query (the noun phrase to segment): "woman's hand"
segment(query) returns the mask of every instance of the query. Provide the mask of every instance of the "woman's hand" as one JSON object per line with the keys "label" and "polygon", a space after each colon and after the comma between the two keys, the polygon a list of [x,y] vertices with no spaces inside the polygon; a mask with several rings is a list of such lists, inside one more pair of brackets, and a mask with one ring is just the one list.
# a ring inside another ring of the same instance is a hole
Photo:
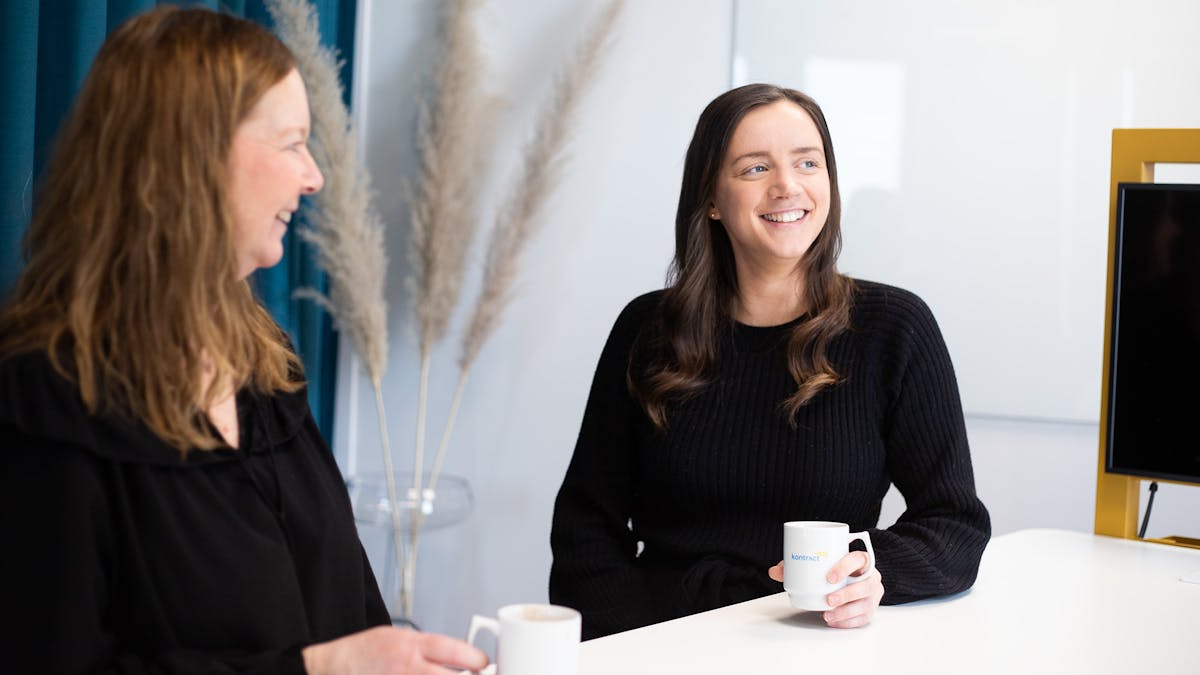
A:
{"label": "woman's hand", "polygon": [[[842,628],[852,628],[867,625],[873,618],[884,593],[881,576],[877,569],[872,571],[866,580],[851,583],[827,596],[827,601],[831,608],[823,613],[823,617],[829,627]],[[837,583],[849,576],[859,574],[866,570],[868,562],[866,553],[859,551],[851,551],[833,566],[827,576],[828,583]],[[769,577],[777,581],[784,581],[784,563],[782,561],[768,570]]]}
{"label": "woman's hand", "polygon": [[334,640],[309,646],[302,651],[305,668],[310,675],[447,675],[463,669],[478,670],[487,665],[488,659],[482,651],[460,640],[440,635],[386,626],[380,626]]}

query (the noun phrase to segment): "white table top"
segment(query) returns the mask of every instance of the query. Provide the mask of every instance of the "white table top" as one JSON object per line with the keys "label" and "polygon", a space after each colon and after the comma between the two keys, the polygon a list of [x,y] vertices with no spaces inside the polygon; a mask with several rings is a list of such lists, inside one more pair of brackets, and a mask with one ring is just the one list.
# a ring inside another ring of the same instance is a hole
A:
{"label": "white table top", "polygon": [[1036,529],[994,537],[985,552],[975,588],[955,596],[880,608],[871,626],[845,630],[827,628],[818,613],[794,610],[783,593],[586,642],[581,649],[581,675],[617,675],[805,673],[1101,673],[1200,674],[1200,584],[1180,580],[1200,576],[1200,551],[1068,531]]}

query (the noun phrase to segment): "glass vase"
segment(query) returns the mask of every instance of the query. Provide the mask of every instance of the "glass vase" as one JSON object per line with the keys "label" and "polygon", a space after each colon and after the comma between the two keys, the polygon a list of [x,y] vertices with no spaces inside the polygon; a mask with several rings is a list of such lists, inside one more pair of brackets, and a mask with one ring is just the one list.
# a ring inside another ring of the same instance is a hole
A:
{"label": "glass vase", "polygon": [[443,528],[462,522],[472,510],[474,499],[469,482],[463,477],[447,474],[439,475],[436,483],[430,488],[430,476],[426,472],[419,488],[413,486],[413,473],[397,471],[393,474],[396,493],[398,523],[392,519],[393,510],[384,471],[359,474],[348,480],[348,487],[355,518],[360,527],[377,531],[386,539],[383,569],[379,581],[394,624],[417,628],[412,616],[412,604],[415,587],[416,550],[421,532]]}

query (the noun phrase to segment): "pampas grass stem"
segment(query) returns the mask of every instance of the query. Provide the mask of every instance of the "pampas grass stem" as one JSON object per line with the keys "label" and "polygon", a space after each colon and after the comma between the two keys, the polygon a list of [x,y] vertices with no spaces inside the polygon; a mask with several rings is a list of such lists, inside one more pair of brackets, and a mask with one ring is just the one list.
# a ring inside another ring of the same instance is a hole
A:
{"label": "pampas grass stem", "polygon": [[[418,405],[416,429],[416,446],[419,450],[424,447],[428,384],[429,375],[431,364],[431,356],[427,351],[422,354],[420,368]],[[420,490],[423,470],[423,453],[419,451],[414,456],[413,481],[413,488]]]}
{"label": "pampas grass stem", "polygon": [[[405,560],[403,556],[399,503],[394,474],[382,394],[381,383],[378,379],[373,379],[372,383],[374,390],[381,442],[383,447],[383,458],[390,513],[392,525],[391,530],[393,544],[398,566]],[[411,606],[410,590],[405,584],[401,583],[397,593],[396,606],[400,607]]]}
{"label": "pampas grass stem", "polygon": [[431,472],[428,487],[431,491],[435,489],[440,475],[447,450],[449,441],[461,402],[468,376],[468,370],[460,369],[458,381],[453,396],[451,405],[439,444]]}

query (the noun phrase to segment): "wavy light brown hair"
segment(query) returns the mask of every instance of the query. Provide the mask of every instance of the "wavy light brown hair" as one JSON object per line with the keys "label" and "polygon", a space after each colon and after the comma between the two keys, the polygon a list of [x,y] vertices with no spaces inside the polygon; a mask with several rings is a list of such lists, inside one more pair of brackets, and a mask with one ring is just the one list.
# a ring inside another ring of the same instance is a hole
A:
{"label": "wavy light brown hair", "polygon": [[750,110],[785,99],[797,105],[811,117],[821,135],[830,185],[830,209],[823,228],[802,260],[806,318],[793,329],[787,345],[787,366],[798,387],[781,405],[789,420],[822,389],[841,379],[826,353],[831,340],[849,327],[849,313],[854,282],[837,271],[836,262],[841,249],[840,202],[832,140],[822,111],[814,100],[798,91],[767,84],[749,84],[724,93],[712,101],[701,114],[686,155],[676,219],[676,246],[666,288],[649,331],[643,331],[633,349],[627,376],[630,391],[640,401],[654,425],[661,430],[667,427],[667,409],[669,402],[683,400],[703,389],[714,379],[720,335],[731,327],[739,293],[733,249],[722,222],[708,218],[719,174],[735,129]]}
{"label": "wavy light brown hair", "polygon": [[[104,42],[61,130],[23,243],[27,264],[0,316],[0,355],[43,349],[59,372],[74,381],[89,412],[110,411],[140,420],[162,439],[186,454],[187,449],[212,449],[220,444],[204,415],[223,388],[249,386],[258,391],[296,391],[302,384],[301,366],[283,333],[238,274],[227,193],[227,159],[235,130],[266,91],[282,80],[296,66],[292,54],[277,38],[255,23],[211,11],[168,7],[151,10],[124,23]],[[212,365],[207,379],[203,371],[204,358]]]}

